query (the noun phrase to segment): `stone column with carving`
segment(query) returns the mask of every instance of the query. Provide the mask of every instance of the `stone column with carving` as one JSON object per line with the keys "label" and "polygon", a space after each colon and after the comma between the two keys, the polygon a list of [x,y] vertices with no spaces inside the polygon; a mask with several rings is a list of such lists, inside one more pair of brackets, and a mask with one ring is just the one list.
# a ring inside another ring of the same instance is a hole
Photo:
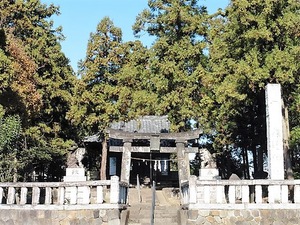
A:
{"label": "stone column with carving", "polygon": [[277,180],[284,180],[284,169],[283,146],[283,128],[281,94],[281,89],[280,84],[268,84],[266,87],[266,111],[267,133],[267,145],[268,155],[269,171],[269,175],[270,179]]}
{"label": "stone column with carving", "polygon": [[[281,92],[281,88],[280,84],[268,84],[266,87],[266,116],[267,138],[268,164],[269,168],[269,178],[273,180],[284,180],[284,166],[283,143],[283,120],[282,109]],[[269,191],[268,200],[270,203],[279,202],[281,201],[281,195],[282,195],[280,186],[274,186],[269,186]]]}
{"label": "stone column with carving", "polygon": [[190,170],[188,153],[185,152],[185,141],[182,141],[178,140],[177,142],[176,140],[176,144],[178,163],[178,167],[179,181],[179,185],[181,185],[181,182],[188,181],[190,176]]}
{"label": "stone column with carving", "polygon": [[132,140],[128,139],[130,140],[124,140],[123,150],[122,159],[121,176],[121,181],[124,182],[129,183],[130,176],[131,160],[131,146]]}

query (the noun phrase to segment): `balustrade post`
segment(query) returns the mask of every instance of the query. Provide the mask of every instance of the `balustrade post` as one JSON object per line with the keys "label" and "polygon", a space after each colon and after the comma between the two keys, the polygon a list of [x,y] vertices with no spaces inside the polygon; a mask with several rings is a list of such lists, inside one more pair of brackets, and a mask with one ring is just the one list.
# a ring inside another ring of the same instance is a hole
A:
{"label": "balustrade post", "polygon": [[15,202],[15,188],[13,187],[9,187],[8,190],[7,204],[14,204]]}
{"label": "balustrade post", "polygon": [[296,203],[300,203],[300,185],[295,185],[294,188],[294,202]]}
{"label": "balustrade post", "polygon": [[51,187],[46,187],[45,190],[45,204],[48,205],[52,203],[52,191]]}
{"label": "balustrade post", "polygon": [[189,203],[192,204],[196,204],[197,202],[197,184],[196,186],[197,177],[193,175],[191,177],[190,175],[189,184],[189,190],[187,190],[187,193],[189,193],[188,200],[190,202],[185,202],[185,204]]}
{"label": "balustrade post", "polygon": [[27,197],[28,189],[26,187],[22,187],[21,189],[20,202],[21,205],[25,205],[27,202]]}
{"label": "balustrade post", "polygon": [[110,203],[114,204],[118,204],[119,202],[120,188],[119,181],[119,177],[117,176],[112,176],[111,178],[110,195]]}
{"label": "balustrade post", "polygon": [[35,205],[39,204],[40,196],[40,188],[38,187],[33,187],[32,190],[32,204]]}

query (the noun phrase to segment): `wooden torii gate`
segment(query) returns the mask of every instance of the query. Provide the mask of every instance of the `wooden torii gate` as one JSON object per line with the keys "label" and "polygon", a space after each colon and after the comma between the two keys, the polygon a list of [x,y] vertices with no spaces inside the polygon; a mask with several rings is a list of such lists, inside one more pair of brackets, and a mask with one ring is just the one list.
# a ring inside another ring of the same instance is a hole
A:
{"label": "wooden torii gate", "polygon": [[[111,128],[107,130],[109,138],[116,139],[121,139],[123,143],[123,146],[110,146],[109,149],[110,152],[122,152],[121,181],[129,183],[130,176],[131,156],[132,152],[146,153],[150,153],[153,151],[161,153],[176,153],[178,162],[179,184],[184,181],[188,181],[190,174],[189,164],[189,160],[188,153],[198,153],[198,147],[191,147],[187,146],[188,140],[197,139],[202,132],[203,131],[198,129],[192,131],[176,133],[137,133],[119,130],[113,129]],[[164,147],[160,145],[161,140],[175,140],[176,147]],[[146,140],[150,142],[150,146],[132,146],[133,140]]]}

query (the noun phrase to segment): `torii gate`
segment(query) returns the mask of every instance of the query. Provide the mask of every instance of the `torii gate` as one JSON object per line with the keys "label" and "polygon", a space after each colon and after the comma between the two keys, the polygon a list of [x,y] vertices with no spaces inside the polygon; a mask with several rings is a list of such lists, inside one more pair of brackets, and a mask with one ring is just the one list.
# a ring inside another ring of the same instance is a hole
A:
{"label": "torii gate", "polygon": [[[173,133],[136,133],[113,129],[109,128],[107,131],[109,135],[109,138],[116,139],[121,139],[123,142],[123,146],[110,146],[109,149],[110,152],[122,152],[121,182],[122,181],[129,183],[130,174],[131,156],[131,152],[147,153],[151,153],[152,151],[156,151],[162,153],[177,153],[178,162],[179,184],[183,181],[189,180],[190,173],[189,164],[189,160],[188,153],[198,153],[198,147],[186,147],[187,140],[198,139],[203,130],[195,130],[187,132]],[[164,147],[160,146],[160,140],[175,140],[176,147]],[[132,146],[133,140],[147,140],[150,142],[150,146]]]}

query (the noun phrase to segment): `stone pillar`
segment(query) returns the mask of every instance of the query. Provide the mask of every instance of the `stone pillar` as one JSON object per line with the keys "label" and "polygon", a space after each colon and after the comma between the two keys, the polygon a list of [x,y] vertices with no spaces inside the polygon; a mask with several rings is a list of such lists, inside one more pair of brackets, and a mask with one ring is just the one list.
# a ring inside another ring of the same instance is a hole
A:
{"label": "stone pillar", "polygon": [[187,203],[192,204],[196,204],[197,202],[197,184],[196,186],[197,177],[193,175],[190,177],[189,184],[189,202]]}
{"label": "stone pillar", "polygon": [[188,153],[185,153],[185,145],[184,141],[177,141],[176,144],[177,153],[178,163],[179,182],[180,187],[181,186],[181,182],[188,181],[190,176],[190,172],[189,161]]}
{"label": "stone pillar", "polygon": [[281,89],[280,84],[268,84],[266,87],[266,105],[267,139],[268,160],[269,172],[269,178],[275,180],[284,180],[284,169],[283,146],[283,125],[282,110],[281,93]]}
{"label": "stone pillar", "polygon": [[28,189],[26,187],[22,187],[21,190],[20,203],[21,205],[25,205],[27,202],[27,197]]}
{"label": "stone pillar", "polygon": [[15,189],[14,187],[9,187],[8,190],[7,203],[8,205],[13,204],[14,204],[15,200],[15,192],[16,194]]}
{"label": "stone pillar", "polygon": [[123,152],[122,157],[121,177],[121,181],[124,182],[129,183],[130,176],[131,158],[131,144],[132,140],[124,140]]}
{"label": "stone pillar", "polygon": [[119,183],[119,177],[117,176],[112,176],[111,179],[110,197],[110,203],[113,204],[118,204],[119,202],[120,189],[119,186],[120,186]]}

